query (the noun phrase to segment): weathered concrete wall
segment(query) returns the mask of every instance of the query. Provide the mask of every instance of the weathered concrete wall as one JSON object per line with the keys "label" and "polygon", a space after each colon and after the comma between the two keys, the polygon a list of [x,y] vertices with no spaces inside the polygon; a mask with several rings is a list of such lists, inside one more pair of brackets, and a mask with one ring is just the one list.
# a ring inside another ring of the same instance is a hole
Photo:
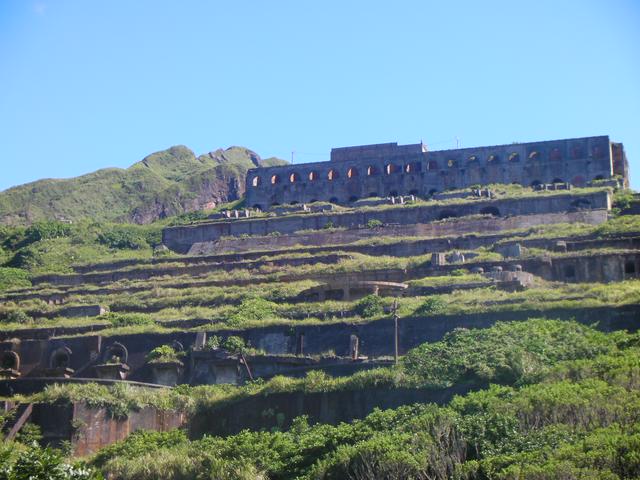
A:
{"label": "weathered concrete wall", "polygon": [[[581,223],[597,225],[606,221],[608,213],[605,209],[581,211],[509,216],[511,217],[453,218],[440,222],[406,225],[386,225],[374,228],[356,228],[345,230],[316,231],[308,233],[296,233],[278,236],[260,236],[244,238],[223,238],[213,242],[195,243],[188,253],[192,255],[208,255],[214,253],[260,251],[264,252],[302,245],[308,246],[339,245],[341,250],[372,254],[381,254],[395,256],[412,256],[437,251],[445,251],[451,249],[474,249],[492,244],[504,238],[501,234],[493,235],[469,236],[479,232],[500,232],[558,223]],[[397,244],[389,245],[350,245],[351,243],[366,239],[375,239],[382,237],[395,237],[399,239]],[[401,242],[402,237],[428,237],[424,240]]]}
{"label": "weathered concrete wall", "polygon": [[220,408],[199,412],[189,421],[189,433],[192,438],[200,438],[203,434],[218,435],[229,435],[237,433],[244,429],[267,430],[274,428],[289,428],[293,419],[301,415],[307,415],[311,424],[318,422],[332,424],[364,418],[376,408],[388,409],[416,403],[430,403],[443,404],[449,401],[455,395],[459,395],[487,386],[482,384],[467,383],[444,389],[437,390],[400,388],[394,389],[370,388],[354,391],[346,391],[311,393],[298,392],[253,396]]}
{"label": "weathered concrete wall", "polygon": [[423,151],[422,145],[406,145],[386,144],[334,149],[331,162],[319,162],[248,170],[246,191],[247,205],[263,209],[287,203],[307,203],[317,201],[331,201],[335,203],[346,203],[371,196],[380,197],[415,194],[425,196],[448,189],[468,187],[475,184],[516,183],[527,186],[537,183],[569,182],[577,186],[583,186],[594,179],[609,178],[615,173],[626,177],[627,171],[624,167],[624,152],[621,144],[615,144],[614,155],[608,136],[595,137],[437,151]]}
{"label": "weathered concrete wall", "polygon": [[[51,356],[57,349],[68,348],[70,352],[69,365],[78,377],[96,378],[93,366],[102,362],[102,354],[117,341],[128,349],[128,364],[132,368],[128,379],[143,382],[153,382],[153,376],[145,357],[149,351],[158,346],[178,342],[186,348],[194,344],[196,332],[165,333],[121,335],[110,337],[90,336],[51,339],[50,343],[45,340],[24,340],[18,343],[0,342],[0,352],[11,348],[20,355],[22,362],[20,369],[23,377],[41,376],[44,369],[48,367]],[[297,353],[300,343],[300,336],[304,336],[304,354],[317,355],[333,351],[339,356],[349,356],[351,335],[358,336],[360,353],[371,358],[393,355],[394,326],[391,318],[377,321],[359,324],[340,323],[294,327],[287,325],[248,329],[243,331],[226,331],[223,335],[239,335],[253,346],[273,355]],[[432,317],[411,317],[400,320],[400,353],[404,352],[422,343],[438,341],[447,333],[458,327],[471,328],[486,328],[498,321],[521,321],[535,317],[574,319],[585,324],[596,324],[603,331],[622,330],[636,331],[640,323],[640,305],[630,305],[625,307],[573,308],[563,308],[547,310],[525,310],[456,315],[440,315]],[[181,382],[188,382],[192,374],[186,361]],[[266,375],[280,368],[272,365],[259,367]],[[0,388],[8,388],[24,380],[2,382]],[[214,331],[209,334],[221,335],[220,331]]]}
{"label": "weathered concrete wall", "polygon": [[[262,261],[252,261],[221,263],[210,263],[204,257],[199,264],[190,264],[166,267],[144,266],[138,269],[120,270],[109,272],[62,274],[51,274],[34,277],[31,283],[38,285],[45,283],[53,285],[72,285],[101,284],[115,282],[122,280],[144,280],[156,277],[188,275],[194,276],[203,275],[218,271],[231,271],[235,269],[255,269],[263,266],[292,267],[303,265],[312,265],[324,263],[333,264],[348,256],[337,254],[327,254],[310,257],[295,257]],[[95,316],[94,311],[87,310],[87,316]],[[86,307],[76,307],[81,309]]]}
{"label": "weathered concrete wall", "polygon": [[258,235],[267,235],[274,232],[285,234],[293,233],[302,230],[319,230],[331,225],[338,227],[352,228],[365,225],[373,219],[386,224],[413,225],[428,223],[446,218],[467,216],[488,213],[499,216],[534,215],[581,210],[610,210],[610,195],[608,191],[603,190],[591,193],[549,195],[543,194],[527,197],[493,200],[482,200],[454,205],[409,205],[377,210],[357,210],[338,213],[306,214],[279,217],[246,219],[205,223],[194,225],[164,228],[163,233],[163,243],[171,249],[181,253],[187,253],[193,244],[201,242],[211,242],[225,236]]}
{"label": "weathered concrete wall", "polygon": [[34,405],[31,421],[42,429],[43,443],[55,446],[60,446],[62,441],[71,441],[76,456],[84,456],[95,452],[103,447],[124,439],[131,433],[137,430],[145,430],[166,431],[180,427],[186,423],[187,415],[181,412],[163,411],[147,406],[138,411],[131,411],[126,418],[113,418],[105,408],[95,409],[88,407],[84,402],[75,402],[71,404],[46,404],[40,403]]}

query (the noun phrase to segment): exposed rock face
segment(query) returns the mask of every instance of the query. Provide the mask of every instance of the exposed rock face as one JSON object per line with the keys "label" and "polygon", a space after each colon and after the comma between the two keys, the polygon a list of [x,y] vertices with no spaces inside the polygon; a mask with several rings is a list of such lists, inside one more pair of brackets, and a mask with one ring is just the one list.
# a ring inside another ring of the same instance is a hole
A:
{"label": "exposed rock face", "polygon": [[213,207],[220,203],[239,199],[244,193],[246,172],[249,168],[279,165],[287,163],[278,159],[262,160],[258,154],[246,148],[236,146],[225,149],[220,149],[198,156],[185,146],[176,146],[150,155],[127,169],[105,169],[71,179],[47,179],[11,188],[0,193],[0,224],[23,225],[43,220],[75,221],[84,218],[102,221],[118,221],[146,223],[169,216]]}

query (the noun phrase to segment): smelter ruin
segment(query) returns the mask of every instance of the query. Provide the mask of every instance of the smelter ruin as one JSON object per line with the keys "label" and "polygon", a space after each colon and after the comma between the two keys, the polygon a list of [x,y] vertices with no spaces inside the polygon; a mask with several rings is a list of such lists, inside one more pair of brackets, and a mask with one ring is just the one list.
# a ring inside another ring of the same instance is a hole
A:
{"label": "smelter ruin", "polygon": [[[332,149],[331,161],[253,169],[247,171],[245,199],[230,209],[198,214],[200,219],[176,217],[173,225],[162,228],[162,243],[146,253],[104,262],[70,266],[68,272],[31,275],[28,284],[0,292],[0,320],[6,323],[0,334],[0,392],[14,419],[4,427],[5,438],[12,438],[29,422],[40,426],[46,443],[71,442],[76,454],[86,455],[139,429],[165,430],[181,426],[193,435],[234,433],[246,428],[286,428],[297,415],[308,415],[311,422],[335,423],[363,417],[374,409],[428,401],[444,403],[453,395],[487,386],[477,379],[444,389],[374,387],[357,390],[263,394],[219,403],[195,417],[184,411],[168,411],[149,406],[120,418],[80,400],[51,404],[28,396],[54,383],[66,388],[76,384],[126,385],[138,389],[162,389],[178,385],[236,384],[283,375],[303,378],[310,372],[339,376],[396,363],[402,355],[426,342],[437,342],[455,329],[489,328],[498,321],[573,320],[605,331],[638,330],[640,307],[635,289],[640,289],[640,198],[628,190],[628,166],[623,146],[604,136],[430,152],[423,144],[400,146],[394,143]],[[380,302],[372,314],[360,302]]]}
{"label": "smelter ruin", "polygon": [[526,186],[566,182],[578,187],[583,187],[593,180],[603,180],[618,176],[628,185],[628,165],[622,143],[611,142],[608,136],[591,137],[438,151],[428,151],[426,144],[399,145],[392,143],[337,148],[331,149],[331,161],[254,169],[248,172],[246,184],[246,204],[260,210],[286,204],[311,203],[318,201],[346,204],[370,197],[381,197],[405,195],[428,196],[451,189],[498,183],[510,184],[514,183]]}

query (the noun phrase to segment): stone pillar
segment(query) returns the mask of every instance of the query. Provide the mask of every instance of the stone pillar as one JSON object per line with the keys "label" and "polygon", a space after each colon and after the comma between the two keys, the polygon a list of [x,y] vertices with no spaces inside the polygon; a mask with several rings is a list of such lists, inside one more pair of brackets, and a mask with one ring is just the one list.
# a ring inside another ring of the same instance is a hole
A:
{"label": "stone pillar", "polygon": [[353,333],[350,337],[350,350],[349,348],[351,359],[353,360],[357,360],[359,355],[359,341],[358,337],[354,334]]}
{"label": "stone pillar", "polygon": [[434,267],[441,266],[446,264],[446,260],[445,255],[444,253],[432,253],[431,262],[431,266]]}

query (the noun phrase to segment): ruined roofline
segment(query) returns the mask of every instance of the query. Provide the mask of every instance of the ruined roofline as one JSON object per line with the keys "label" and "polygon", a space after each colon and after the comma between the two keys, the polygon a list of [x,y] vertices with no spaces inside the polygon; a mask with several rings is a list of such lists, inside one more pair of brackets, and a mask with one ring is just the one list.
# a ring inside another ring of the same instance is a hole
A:
{"label": "ruined roofline", "polygon": [[[338,151],[340,152],[352,150],[354,154],[358,151],[364,152],[364,148],[368,149],[378,147],[394,147],[398,148],[397,157],[407,153],[430,155],[431,154],[458,153],[476,151],[480,151],[488,149],[502,149],[510,147],[520,147],[524,146],[553,144],[559,142],[574,142],[601,139],[606,139],[607,143],[612,144],[623,145],[623,142],[615,142],[611,141],[609,135],[597,135],[592,136],[565,138],[550,140],[523,142],[516,142],[501,144],[468,147],[437,150],[428,150],[428,143],[424,143],[400,145],[396,142],[363,145],[331,148],[331,153]],[[264,172],[272,170],[276,171],[295,168],[297,166],[311,167],[314,166],[326,166],[332,162],[361,161],[373,158],[363,155],[358,157],[353,155],[348,158],[344,158],[336,160],[331,159],[327,160],[294,164],[273,166],[269,167],[257,167],[249,169],[248,172],[260,171]],[[397,155],[392,154],[379,155],[380,158],[389,158]],[[417,147],[421,148],[411,153],[410,150]],[[404,151],[403,147],[409,147]]]}

